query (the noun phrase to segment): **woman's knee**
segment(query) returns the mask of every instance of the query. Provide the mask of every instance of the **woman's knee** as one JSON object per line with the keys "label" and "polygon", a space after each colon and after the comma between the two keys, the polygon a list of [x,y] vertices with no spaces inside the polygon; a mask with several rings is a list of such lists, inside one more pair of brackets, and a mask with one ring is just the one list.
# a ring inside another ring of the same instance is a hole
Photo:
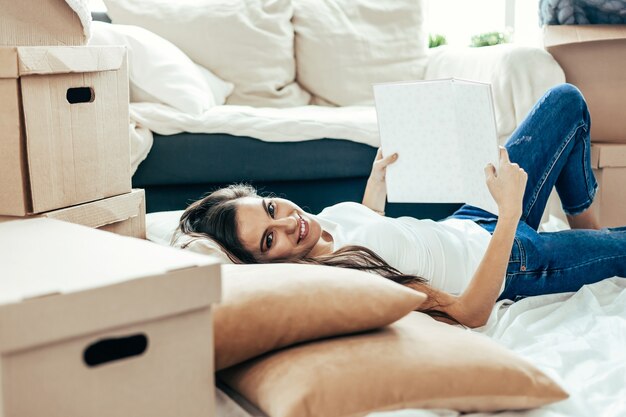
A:
{"label": "woman's knee", "polygon": [[582,112],[582,117],[586,124],[589,124],[589,114],[586,102],[582,93],[576,86],[568,83],[564,83],[551,88],[546,95],[546,99],[550,100],[552,105],[557,106],[561,112],[571,113]]}

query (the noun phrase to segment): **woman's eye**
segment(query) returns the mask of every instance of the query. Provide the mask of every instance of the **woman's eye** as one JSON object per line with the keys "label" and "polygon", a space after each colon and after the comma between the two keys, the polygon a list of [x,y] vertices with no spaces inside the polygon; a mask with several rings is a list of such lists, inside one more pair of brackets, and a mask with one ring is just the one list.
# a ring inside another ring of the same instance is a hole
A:
{"label": "woman's eye", "polygon": [[275,209],[273,201],[268,204],[268,212],[273,219],[275,214]]}
{"label": "woman's eye", "polygon": [[266,237],[266,245],[267,249],[270,249],[272,245],[273,241],[273,233],[269,233]]}

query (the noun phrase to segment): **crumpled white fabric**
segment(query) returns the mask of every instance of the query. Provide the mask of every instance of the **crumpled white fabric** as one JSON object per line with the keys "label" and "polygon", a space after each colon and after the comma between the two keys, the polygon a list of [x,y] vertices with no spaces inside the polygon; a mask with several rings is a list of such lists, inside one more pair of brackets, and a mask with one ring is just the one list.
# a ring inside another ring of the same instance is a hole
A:
{"label": "crumpled white fabric", "polygon": [[135,173],[140,163],[146,158],[153,143],[153,135],[148,129],[142,126],[132,119],[129,126],[130,134],[130,141],[131,147],[130,151],[131,157],[131,175]]}
{"label": "crumpled white fabric", "polygon": [[67,4],[71,7],[79,18],[82,26],[86,41],[91,37],[91,24],[92,20],[91,13],[88,0],[65,0]]}

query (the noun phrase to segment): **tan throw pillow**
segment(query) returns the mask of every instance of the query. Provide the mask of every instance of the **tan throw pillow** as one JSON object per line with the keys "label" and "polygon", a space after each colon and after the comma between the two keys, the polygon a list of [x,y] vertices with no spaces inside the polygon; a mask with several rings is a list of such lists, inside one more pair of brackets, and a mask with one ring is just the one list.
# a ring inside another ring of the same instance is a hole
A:
{"label": "tan throw pillow", "polygon": [[129,24],[143,27],[170,41],[188,55],[192,60],[211,71],[219,77],[235,85],[234,91],[227,99],[228,104],[283,107],[309,104],[310,96],[295,83],[294,33],[291,21],[293,10],[290,0],[104,0],[113,23]]}
{"label": "tan throw pillow", "polygon": [[370,412],[408,408],[434,408],[453,409],[465,412],[485,412],[528,409],[565,399],[568,395],[554,382],[532,365],[485,336],[437,322],[424,314],[415,312],[384,329],[368,333],[308,343],[267,355],[221,372],[218,376],[226,383],[271,417],[349,417],[364,416]]}
{"label": "tan throw pillow", "polygon": [[335,267],[292,264],[265,264],[261,265],[222,265],[222,301],[215,310],[214,322],[216,369],[220,370],[270,351],[304,341],[374,329],[391,323],[415,309],[427,298],[424,294],[395,283],[387,279],[370,273]]}
{"label": "tan throw pillow", "polygon": [[423,0],[396,0],[392,2],[376,0],[293,0],[294,10],[295,47],[297,66],[297,81],[316,97],[315,104],[329,103],[342,106],[353,105],[373,105],[372,83],[422,79],[426,65],[427,39],[422,27],[424,9]]}

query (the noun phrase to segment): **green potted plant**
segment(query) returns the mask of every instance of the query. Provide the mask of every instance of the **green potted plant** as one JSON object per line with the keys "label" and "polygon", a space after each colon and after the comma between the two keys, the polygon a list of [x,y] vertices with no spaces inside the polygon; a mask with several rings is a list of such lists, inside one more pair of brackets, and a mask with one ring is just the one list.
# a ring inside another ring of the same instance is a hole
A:
{"label": "green potted plant", "polygon": [[469,46],[476,47],[491,46],[505,43],[509,43],[511,37],[508,32],[502,32],[494,31],[475,35],[471,39],[471,45]]}
{"label": "green potted plant", "polygon": [[447,40],[445,36],[441,34],[429,34],[429,48],[433,48],[447,44]]}

